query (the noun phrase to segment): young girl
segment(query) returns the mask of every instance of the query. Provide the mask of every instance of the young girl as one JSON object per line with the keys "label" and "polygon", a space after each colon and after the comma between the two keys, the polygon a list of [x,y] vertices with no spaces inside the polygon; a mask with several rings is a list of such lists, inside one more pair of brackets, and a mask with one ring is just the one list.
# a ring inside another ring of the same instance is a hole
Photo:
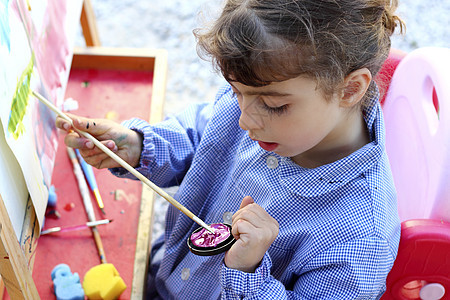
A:
{"label": "young girl", "polygon": [[[401,22],[393,13],[397,1],[381,0],[228,0],[221,15],[210,29],[196,32],[201,52],[210,56],[229,84],[220,90],[213,104],[194,105],[183,113],[154,126],[137,119],[128,120],[122,126],[106,120],[93,120],[72,116],[76,128],[88,131],[154,182],[163,187],[180,185],[175,198],[206,223],[230,222],[237,242],[226,253],[207,257],[190,253],[185,240],[199,226],[171,205],[167,211],[165,233],[153,244],[149,277],[149,297],[168,299],[375,299],[384,294],[386,277],[396,257],[400,231],[395,192],[384,144],[384,126],[377,85],[372,81],[389,53],[391,33]],[[58,117],[57,126],[68,131],[65,142],[68,146],[79,148],[86,161],[99,168],[111,168],[116,176],[133,177],[87,140],[72,132],[68,123]]]}

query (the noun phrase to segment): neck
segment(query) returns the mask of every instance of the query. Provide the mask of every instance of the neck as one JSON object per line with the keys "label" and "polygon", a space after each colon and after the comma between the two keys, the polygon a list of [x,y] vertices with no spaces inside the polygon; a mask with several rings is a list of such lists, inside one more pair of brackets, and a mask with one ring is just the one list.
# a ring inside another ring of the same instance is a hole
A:
{"label": "neck", "polygon": [[298,156],[292,158],[294,162],[303,167],[308,168],[314,168],[334,162],[347,156],[359,149],[370,142],[368,130],[362,114],[359,112],[350,113],[347,118],[340,123],[337,127],[316,146]]}

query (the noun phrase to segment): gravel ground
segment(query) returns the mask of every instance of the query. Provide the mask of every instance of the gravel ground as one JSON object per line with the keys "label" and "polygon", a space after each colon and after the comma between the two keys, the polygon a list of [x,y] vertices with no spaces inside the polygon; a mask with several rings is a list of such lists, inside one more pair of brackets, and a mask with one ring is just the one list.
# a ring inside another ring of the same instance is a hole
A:
{"label": "gravel ground", "polygon": [[[102,45],[110,47],[135,47],[164,48],[168,50],[168,76],[165,107],[164,111],[166,115],[172,114],[181,110],[191,103],[212,100],[218,87],[224,82],[222,78],[214,72],[209,63],[197,57],[195,41],[192,31],[217,14],[222,4],[220,0],[168,0],[164,1],[152,0],[91,0],[97,19],[97,24]],[[450,0],[400,0],[398,14],[406,23],[407,28],[405,36],[394,36],[392,40],[394,48],[409,52],[417,48],[429,46],[450,47]],[[164,213],[168,205],[166,201],[158,197],[155,204],[155,217],[153,231],[153,239],[157,237],[163,230]],[[85,46],[80,31],[76,43],[81,46]],[[175,193],[176,187],[167,189],[167,193]]]}

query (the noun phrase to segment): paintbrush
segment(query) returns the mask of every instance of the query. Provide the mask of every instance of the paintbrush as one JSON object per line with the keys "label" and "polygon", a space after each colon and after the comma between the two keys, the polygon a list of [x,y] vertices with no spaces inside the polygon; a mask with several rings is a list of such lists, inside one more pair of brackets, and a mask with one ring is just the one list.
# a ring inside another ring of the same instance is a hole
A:
{"label": "paintbrush", "polygon": [[86,163],[80,153],[78,149],[75,149],[75,152],[82,169],[90,188],[94,195],[97,201],[98,205],[101,210],[103,214],[106,214],[104,210],[104,204],[101,197],[97,184],[92,167],[92,166]]}
{"label": "paintbrush", "polygon": [[[79,163],[76,157],[75,153],[73,149],[69,147],[67,147],[68,154],[73,165],[74,173],[78,182],[80,193],[82,197],[86,213],[89,221],[92,222],[96,221],[95,214],[90,196],[89,189]],[[91,228],[101,261],[102,263],[106,263],[106,257],[102,243],[100,235],[98,231],[97,227],[91,227]]]}
{"label": "paintbrush", "polygon": [[90,222],[88,222],[84,224],[72,226],[62,227],[55,227],[51,228],[41,231],[41,236],[44,235],[52,233],[61,232],[66,232],[80,230],[100,225],[108,224],[112,222],[114,220],[110,219],[103,219],[105,220],[101,220]]}
{"label": "paintbrush", "polygon": [[[86,138],[90,140],[100,149],[120,165],[148,186],[162,197],[195,222],[210,232],[214,234],[214,230],[203,221],[159,187],[144,176],[135,169],[121,158],[100,142],[94,137],[88,133],[77,129],[72,126],[75,131]],[[54,105],[37,92],[33,91],[32,90],[32,94],[40,101],[48,107],[58,115],[73,125],[73,121],[70,118]]]}

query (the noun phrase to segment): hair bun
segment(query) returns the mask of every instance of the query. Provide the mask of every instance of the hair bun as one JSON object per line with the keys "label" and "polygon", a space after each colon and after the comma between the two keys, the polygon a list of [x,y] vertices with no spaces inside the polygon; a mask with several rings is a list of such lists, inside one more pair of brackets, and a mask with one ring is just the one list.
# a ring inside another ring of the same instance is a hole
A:
{"label": "hair bun", "polygon": [[389,35],[393,34],[397,26],[399,26],[401,34],[404,30],[405,25],[402,19],[393,13],[392,11],[395,10],[395,7],[385,8],[382,18],[383,18],[383,23],[386,30],[388,31]]}

